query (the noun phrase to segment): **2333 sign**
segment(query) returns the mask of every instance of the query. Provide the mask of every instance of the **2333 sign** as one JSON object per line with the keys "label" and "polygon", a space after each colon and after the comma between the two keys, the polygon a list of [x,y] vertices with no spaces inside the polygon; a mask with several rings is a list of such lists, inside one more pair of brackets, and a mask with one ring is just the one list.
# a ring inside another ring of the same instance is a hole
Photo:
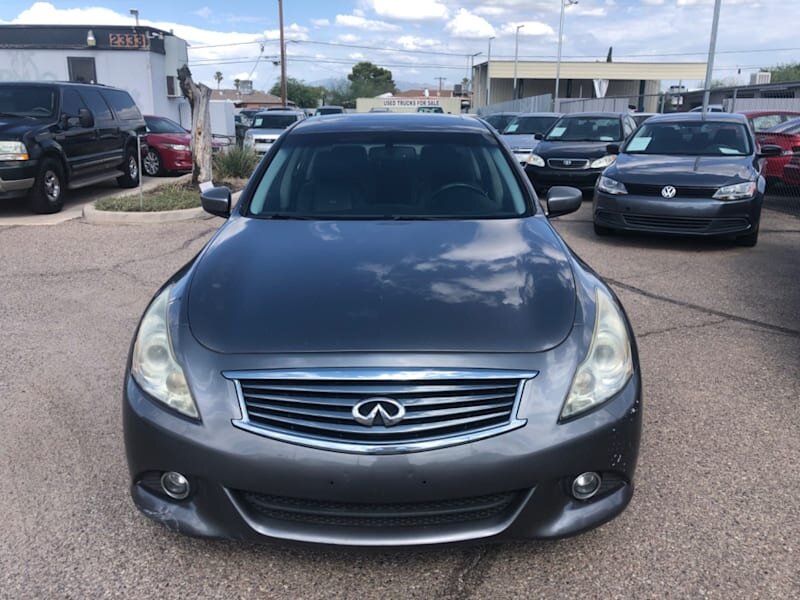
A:
{"label": "2333 sign", "polygon": [[139,33],[109,33],[109,47],[120,48],[145,49],[150,48],[150,40],[147,34]]}

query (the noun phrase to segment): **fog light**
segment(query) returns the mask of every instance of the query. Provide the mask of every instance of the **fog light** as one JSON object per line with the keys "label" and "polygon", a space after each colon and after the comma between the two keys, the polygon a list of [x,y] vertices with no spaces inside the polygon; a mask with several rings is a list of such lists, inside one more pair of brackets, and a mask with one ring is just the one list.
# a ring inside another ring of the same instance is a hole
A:
{"label": "fog light", "polygon": [[571,491],[573,496],[579,500],[585,500],[591,498],[599,491],[602,479],[597,472],[585,472],[576,477],[572,482]]}
{"label": "fog light", "polygon": [[186,477],[179,473],[171,471],[169,472],[165,472],[161,477],[161,487],[166,494],[172,498],[179,500],[185,499],[190,494],[190,484]]}

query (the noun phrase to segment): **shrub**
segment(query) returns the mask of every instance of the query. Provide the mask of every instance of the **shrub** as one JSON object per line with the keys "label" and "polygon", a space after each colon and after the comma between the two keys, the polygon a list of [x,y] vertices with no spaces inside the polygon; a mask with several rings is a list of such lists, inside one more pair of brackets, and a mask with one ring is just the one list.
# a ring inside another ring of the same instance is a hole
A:
{"label": "shrub", "polygon": [[226,151],[220,152],[214,156],[213,164],[214,180],[242,179],[248,179],[257,165],[260,159],[258,155],[252,150],[238,147],[231,147]]}

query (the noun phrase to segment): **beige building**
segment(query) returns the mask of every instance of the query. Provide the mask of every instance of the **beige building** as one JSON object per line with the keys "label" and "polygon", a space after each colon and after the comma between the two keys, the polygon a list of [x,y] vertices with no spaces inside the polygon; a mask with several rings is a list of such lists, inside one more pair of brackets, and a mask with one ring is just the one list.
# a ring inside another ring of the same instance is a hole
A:
{"label": "beige building", "polygon": [[[559,98],[590,98],[620,96],[628,96],[639,110],[654,110],[655,97],[661,90],[661,81],[674,81],[693,82],[701,81],[705,78],[706,62],[651,63],[639,62],[585,62],[561,61]],[[514,100],[514,61],[493,61],[476,64],[473,71],[473,107],[478,108],[491,104]],[[556,70],[556,61],[517,61],[518,98],[554,93]],[[595,80],[607,81],[605,94],[597,95]],[[648,100],[645,96],[651,96],[652,100]]]}
{"label": "beige building", "polygon": [[372,109],[388,110],[392,112],[417,112],[419,107],[441,107],[444,113],[448,113],[457,114],[461,113],[461,107],[462,99],[458,97],[443,96],[439,97],[432,92],[430,96],[410,97],[403,95],[385,97],[363,98],[356,99],[356,112],[368,112]]}

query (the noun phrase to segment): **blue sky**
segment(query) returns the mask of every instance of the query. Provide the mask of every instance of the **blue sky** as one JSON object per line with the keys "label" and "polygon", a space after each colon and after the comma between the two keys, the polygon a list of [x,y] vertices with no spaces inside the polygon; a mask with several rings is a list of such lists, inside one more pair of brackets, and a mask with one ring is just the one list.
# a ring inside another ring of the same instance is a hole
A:
{"label": "blue sky", "polygon": [[[494,36],[492,58],[513,58],[515,26],[525,23],[520,36],[520,58],[547,60],[555,56],[560,0],[284,0],[290,75],[310,82],[344,77],[355,61],[370,60],[391,69],[397,81],[433,86],[435,77],[444,76],[451,85],[467,75],[468,55],[480,52],[475,63],[486,59],[488,38]],[[133,22],[127,11],[132,7],[138,8],[143,23],[171,30],[191,43],[190,65],[197,78],[211,84],[214,71],[224,73],[223,85],[252,74],[257,88],[270,88],[279,74],[272,58],[277,54],[277,0],[201,0],[191,3],[159,0],[51,0],[45,3],[28,0],[3,0],[0,4],[0,23],[120,24]],[[604,60],[608,47],[613,46],[616,61],[703,61],[707,52],[713,0],[583,0],[567,9],[563,53],[566,60]],[[798,0],[723,0],[715,78],[746,82],[757,67],[800,60],[800,42],[797,33]]]}

